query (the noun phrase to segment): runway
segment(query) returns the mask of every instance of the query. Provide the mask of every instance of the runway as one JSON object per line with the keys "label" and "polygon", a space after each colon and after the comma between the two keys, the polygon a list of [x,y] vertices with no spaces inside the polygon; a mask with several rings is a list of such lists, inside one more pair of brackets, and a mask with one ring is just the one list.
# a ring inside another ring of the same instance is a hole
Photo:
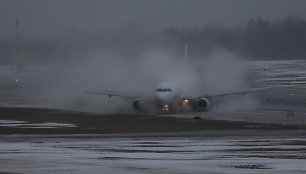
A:
{"label": "runway", "polygon": [[225,133],[214,131],[209,131],[202,133],[175,135],[125,135],[124,137],[115,135],[111,136],[92,135],[84,136],[52,136],[48,137],[40,136],[7,136],[1,137],[0,148],[0,171],[4,173],[234,173],[306,173],[305,158],[306,149],[305,132],[272,132],[248,131]]}
{"label": "runway", "polygon": [[[62,108],[50,108],[39,98],[30,98],[26,96],[27,92],[37,90],[46,78],[46,74],[34,75],[36,79],[44,79],[39,83],[35,83],[35,88],[25,81],[21,81],[22,88],[13,81],[8,81],[21,75],[28,79],[32,79],[33,74],[12,72],[0,73],[2,95],[0,99],[0,173],[160,173],[300,173],[306,173],[306,98],[305,86],[306,74],[306,61],[268,61],[264,62],[252,62],[248,65],[256,71],[251,81],[255,87],[272,86],[266,91],[260,92],[253,96],[258,104],[255,108],[244,108],[231,110],[219,108],[210,112],[159,115],[151,114],[104,114],[66,110]],[[238,105],[246,103],[243,99],[237,97]],[[197,116],[201,119],[193,119]]]}

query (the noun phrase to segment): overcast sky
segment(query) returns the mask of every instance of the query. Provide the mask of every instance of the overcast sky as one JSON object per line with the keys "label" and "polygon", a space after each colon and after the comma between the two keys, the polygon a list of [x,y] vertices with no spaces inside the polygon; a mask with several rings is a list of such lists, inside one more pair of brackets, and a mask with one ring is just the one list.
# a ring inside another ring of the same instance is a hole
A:
{"label": "overcast sky", "polygon": [[43,37],[61,37],[71,30],[76,30],[83,33],[89,33],[94,34],[103,31],[113,31],[130,22],[134,23],[150,31],[156,31],[167,26],[190,27],[202,26],[206,24],[217,24],[232,27],[245,24],[249,18],[259,16],[270,19],[283,18],[289,15],[294,15],[306,18],[306,0],[0,0],[0,38],[13,38],[15,30],[15,21],[18,17],[21,21],[21,26],[22,34],[26,36]]}

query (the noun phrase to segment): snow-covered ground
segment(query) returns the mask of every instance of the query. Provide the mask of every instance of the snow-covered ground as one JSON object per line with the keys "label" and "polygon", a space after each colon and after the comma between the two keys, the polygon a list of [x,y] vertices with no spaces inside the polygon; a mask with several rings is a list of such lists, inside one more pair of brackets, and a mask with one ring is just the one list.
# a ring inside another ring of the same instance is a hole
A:
{"label": "snow-covered ground", "polygon": [[159,137],[147,138],[143,137],[125,138],[104,138],[92,136],[91,138],[41,138],[29,137],[27,141],[21,141],[15,138],[7,138],[10,141],[0,142],[0,172],[19,173],[125,173],[234,173],[306,173],[306,142],[304,138],[279,138],[273,139],[265,137],[251,138],[244,138],[239,137],[212,139],[201,137]]}
{"label": "snow-covered ground", "polygon": [[304,60],[285,60],[281,61],[252,61],[247,64],[251,67],[252,71],[256,73],[257,76],[255,77],[254,81],[259,85],[267,86],[268,85],[274,87],[287,87],[306,88],[306,61]]}
{"label": "snow-covered ground", "polygon": [[28,123],[27,121],[9,120],[0,120],[0,127],[6,127],[23,128],[65,128],[65,127],[69,128],[76,127],[76,125],[68,123],[55,123],[51,122],[41,123]]}

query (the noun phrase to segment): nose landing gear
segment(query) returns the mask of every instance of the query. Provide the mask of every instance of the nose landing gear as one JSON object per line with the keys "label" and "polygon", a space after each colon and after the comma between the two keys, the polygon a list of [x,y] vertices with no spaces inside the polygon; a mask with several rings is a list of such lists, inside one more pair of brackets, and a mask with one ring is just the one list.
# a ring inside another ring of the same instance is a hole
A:
{"label": "nose landing gear", "polygon": [[169,105],[168,104],[164,104],[162,107],[162,112],[165,113],[169,113],[170,111]]}

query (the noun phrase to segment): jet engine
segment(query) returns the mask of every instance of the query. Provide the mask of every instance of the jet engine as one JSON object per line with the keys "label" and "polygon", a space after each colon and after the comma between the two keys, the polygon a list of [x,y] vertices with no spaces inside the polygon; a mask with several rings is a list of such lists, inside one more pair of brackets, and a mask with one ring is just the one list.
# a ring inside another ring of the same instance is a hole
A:
{"label": "jet engine", "polygon": [[133,109],[137,111],[139,111],[141,109],[140,104],[140,100],[135,100],[133,103]]}
{"label": "jet engine", "polygon": [[198,98],[195,103],[195,109],[201,111],[207,111],[210,105],[210,103],[208,99],[203,97],[199,98]]}

